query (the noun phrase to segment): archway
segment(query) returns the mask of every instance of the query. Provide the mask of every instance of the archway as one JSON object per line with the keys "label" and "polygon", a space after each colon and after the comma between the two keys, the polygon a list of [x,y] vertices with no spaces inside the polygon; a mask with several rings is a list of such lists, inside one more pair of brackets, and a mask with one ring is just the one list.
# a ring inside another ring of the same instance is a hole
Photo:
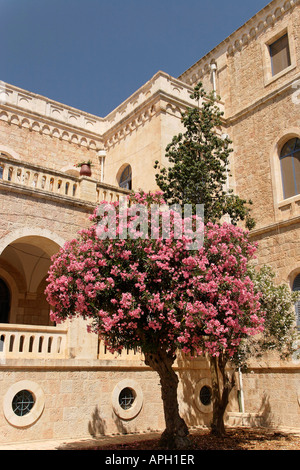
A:
{"label": "archway", "polygon": [[[50,307],[46,300],[44,292],[46,285],[45,280],[48,274],[52,255],[59,251],[61,244],[57,243],[55,235],[51,239],[44,236],[46,232],[42,231],[41,235],[25,233],[16,238],[12,237],[7,238],[8,243],[2,251],[0,255],[0,268],[12,277],[17,287],[17,292],[11,290],[10,305],[10,314],[8,318],[3,306],[2,322],[8,322],[18,324],[36,325],[47,326],[52,325],[49,314],[50,312]],[[2,285],[3,295],[3,299],[8,298],[4,287]],[[0,284],[0,295],[2,293]],[[6,277],[4,276],[6,286],[6,281]]]}

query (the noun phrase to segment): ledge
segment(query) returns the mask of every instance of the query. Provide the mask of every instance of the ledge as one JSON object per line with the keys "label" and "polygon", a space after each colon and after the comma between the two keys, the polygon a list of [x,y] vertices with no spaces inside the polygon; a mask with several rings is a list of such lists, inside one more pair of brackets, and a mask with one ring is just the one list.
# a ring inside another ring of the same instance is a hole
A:
{"label": "ledge", "polygon": [[0,189],[6,192],[12,192],[21,194],[23,193],[30,196],[34,198],[45,199],[55,201],[62,205],[71,205],[93,210],[97,205],[96,201],[92,202],[80,199],[74,197],[70,197],[48,191],[44,191],[39,189],[33,189],[29,188],[24,185],[19,185],[15,183],[0,180]]}
{"label": "ledge", "polygon": [[253,237],[259,236],[265,233],[272,232],[287,226],[292,225],[299,224],[300,222],[300,215],[291,218],[273,223],[266,226],[255,229],[253,229],[250,233],[250,238]]}

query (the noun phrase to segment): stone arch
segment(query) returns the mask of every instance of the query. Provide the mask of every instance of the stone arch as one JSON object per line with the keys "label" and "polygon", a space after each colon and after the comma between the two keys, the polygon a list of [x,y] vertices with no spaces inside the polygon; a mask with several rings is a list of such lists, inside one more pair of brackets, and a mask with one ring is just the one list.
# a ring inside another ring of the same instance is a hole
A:
{"label": "stone arch", "polygon": [[68,165],[64,167],[60,170],[62,171],[69,175],[79,177],[80,175],[80,168],[77,167],[73,165]]}
{"label": "stone arch", "polygon": [[[50,307],[46,299],[44,292],[46,285],[46,281],[51,263],[51,256],[58,252],[60,247],[64,245],[65,240],[58,235],[46,229],[34,229],[27,227],[15,230],[0,240],[0,276],[7,282],[11,289],[12,293],[12,303],[9,322],[16,323],[42,325],[50,325]],[[9,269],[10,275],[7,274],[7,265],[12,267]]]}
{"label": "stone arch", "polygon": [[55,243],[59,247],[63,246],[66,240],[61,237],[55,233],[47,229],[41,229],[37,228],[33,229],[29,227],[23,227],[25,228],[15,230],[4,237],[0,241],[0,256],[4,250],[7,246],[15,241],[19,240],[33,242],[33,237],[38,244],[39,247],[43,248],[48,255],[51,256],[56,252],[53,249]]}
{"label": "stone arch", "polygon": [[292,289],[295,278],[300,274],[300,263],[299,263],[295,265],[288,276],[288,283],[291,289]]}
{"label": "stone arch", "polygon": [[18,153],[14,151],[14,150],[7,146],[5,146],[1,144],[0,147],[0,153],[3,153],[8,157],[12,159],[20,161],[21,159]]}
{"label": "stone arch", "polygon": [[295,127],[291,127],[284,130],[280,135],[276,137],[271,147],[270,158],[270,163],[272,179],[273,197],[275,208],[283,198],[283,192],[281,171],[280,164],[280,154],[281,150],[285,143],[292,139],[296,137],[300,139],[300,128]]}
{"label": "stone arch", "polygon": [[[128,163],[124,163],[119,169],[116,176],[116,180],[117,186],[120,186],[120,180],[124,171],[126,168],[130,168],[131,174],[131,188],[132,186],[132,166]],[[129,189],[131,189],[130,187]]]}

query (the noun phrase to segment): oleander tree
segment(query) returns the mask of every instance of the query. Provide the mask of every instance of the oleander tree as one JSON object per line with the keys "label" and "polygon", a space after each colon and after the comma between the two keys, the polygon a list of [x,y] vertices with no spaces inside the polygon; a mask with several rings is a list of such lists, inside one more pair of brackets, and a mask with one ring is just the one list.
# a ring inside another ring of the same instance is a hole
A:
{"label": "oleander tree", "polygon": [[235,384],[235,375],[238,370],[246,372],[252,359],[260,358],[267,353],[275,353],[277,359],[286,360],[293,356],[298,360],[300,355],[300,338],[299,331],[296,325],[295,304],[300,298],[300,292],[292,292],[288,285],[284,283],[278,285],[275,281],[275,271],[269,266],[263,264],[260,268],[249,262],[247,269],[249,278],[253,284],[254,292],[259,295],[260,308],[256,315],[264,318],[264,326],[260,334],[244,337],[232,357],[227,356],[226,350],[220,352],[219,357],[210,355],[210,366],[213,390],[213,414],[211,426],[212,433],[220,437],[225,435],[224,415],[229,401],[229,395]]}
{"label": "oleander tree", "polygon": [[201,82],[194,88],[191,98],[195,100],[195,105],[188,108],[182,115],[182,121],[184,128],[184,132],[174,136],[166,149],[166,156],[169,165],[165,167],[156,160],[155,167],[158,171],[156,175],[156,183],[163,192],[166,200],[169,204],[191,204],[195,206],[201,203],[205,208],[204,218],[206,222],[219,222],[225,214],[229,216],[232,224],[236,224],[240,221],[244,221],[247,228],[252,229],[255,224],[250,212],[251,200],[246,200],[233,193],[233,190],[228,187],[228,180],[230,176],[229,159],[232,150],[230,137],[222,137],[223,113],[219,108],[215,94],[206,92]]}
{"label": "oleander tree", "polygon": [[260,358],[266,353],[275,352],[277,357],[284,361],[290,359],[292,356],[298,359],[300,354],[300,332],[296,322],[296,313],[295,308],[296,304],[300,299],[300,292],[293,292],[286,283],[280,283],[276,282],[276,274],[272,267],[267,265],[263,265],[259,268],[249,263],[248,270],[249,276],[253,283],[255,291],[260,293],[260,300],[261,308],[265,313],[265,317],[264,330],[262,334],[254,338],[247,338],[247,341],[242,342],[237,355],[237,362],[241,368],[247,369],[247,365],[249,358]]}
{"label": "oleander tree", "polygon": [[[161,167],[158,161],[154,167],[160,171],[156,174],[156,181],[169,204],[191,204],[194,208],[198,204],[204,205],[204,220],[207,228],[211,223],[220,224],[224,216],[229,216],[232,225],[244,222],[248,230],[256,226],[250,212],[251,202],[241,198],[228,189],[229,167],[229,158],[232,151],[230,138],[222,138],[222,113],[219,108],[214,94],[207,94],[200,82],[191,96],[195,101],[195,106],[188,108],[182,115],[182,121],[185,131],[173,137],[172,142],[166,147],[166,156],[169,162],[168,167]],[[254,284],[254,291],[260,298],[260,308],[255,314],[261,323],[260,335],[245,335],[234,348],[220,347],[215,352],[208,345],[216,344],[216,330],[205,329],[204,349],[209,359],[212,383],[212,391],[213,413],[211,427],[212,432],[219,436],[225,435],[224,416],[229,400],[229,396],[235,384],[235,377],[237,368],[245,368],[250,357],[257,357],[267,351],[277,351],[282,359],[290,357],[298,347],[299,336],[295,324],[294,304],[297,294],[293,294],[286,285],[277,286],[274,282],[275,275],[269,267],[255,269],[248,263],[247,273],[243,272],[243,280]],[[232,328],[227,329],[228,320],[231,316],[231,305],[226,303],[220,308],[223,302],[223,296],[218,289],[217,295],[211,300],[215,310],[214,321],[222,327],[226,346],[232,342]],[[211,249],[215,250],[219,261],[219,245],[210,246],[212,233],[204,242],[206,257]],[[207,256],[212,270],[220,264],[211,256]],[[223,266],[223,277],[231,274],[231,268],[228,264]],[[222,230],[221,224],[213,236],[217,236]],[[239,297],[240,312],[245,308]],[[240,314],[240,320],[246,314],[246,310]],[[229,230],[229,226],[225,224],[222,229]],[[197,289],[193,293],[197,297]],[[235,320],[240,326],[240,321]],[[226,241],[225,246],[229,249]],[[248,239],[249,235],[244,235]]]}
{"label": "oleander tree", "polygon": [[[167,211],[159,210],[159,223],[153,229],[153,218],[149,209],[163,204],[162,193],[133,193],[126,209],[118,202],[101,204],[91,218],[91,227],[80,231],[75,239],[68,242],[53,258],[48,277],[47,298],[52,307],[51,318],[58,323],[78,315],[89,320],[89,328],[98,334],[110,351],[120,353],[125,348],[139,348],[144,356],[145,363],[159,374],[166,428],[161,437],[161,447],[168,449],[179,449],[188,448],[190,444],[188,427],[179,412],[177,392],[179,380],[173,367],[177,351],[195,355],[208,354],[214,358],[226,353],[226,357],[233,358],[243,338],[262,332],[264,319],[260,312],[259,294],[254,289],[254,285],[247,274],[247,267],[255,252],[255,247],[249,240],[247,232],[230,224],[221,225],[210,223],[203,225],[193,216],[191,222],[192,231],[186,233],[186,220],[173,211],[169,214],[171,222],[168,237],[163,234],[162,221]],[[197,231],[202,231],[203,243],[195,249],[192,238]],[[182,227],[182,236],[178,236],[178,227]]]}

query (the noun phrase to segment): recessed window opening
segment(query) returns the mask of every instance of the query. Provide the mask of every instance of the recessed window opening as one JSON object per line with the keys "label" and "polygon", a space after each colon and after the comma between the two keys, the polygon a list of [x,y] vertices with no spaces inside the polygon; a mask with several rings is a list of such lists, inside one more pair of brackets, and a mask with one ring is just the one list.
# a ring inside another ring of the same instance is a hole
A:
{"label": "recessed window opening", "polygon": [[202,387],[200,391],[200,399],[201,403],[205,406],[209,406],[211,404],[212,396],[212,391],[210,387],[205,385],[205,386]]}
{"label": "recessed window opening", "polygon": [[12,408],[14,413],[18,416],[24,416],[28,414],[31,410],[33,407],[35,402],[33,394],[30,391],[26,390],[20,390],[14,397],[12,403]]}
{"label": "recessed window opening", "polygon": [[[300,299],[295,305],[296,321],[297,327],[300,328]],[[300,291],[300,274],[298,274],[295,279],[294,281],[292,290],[295,292],[298,291]]]}
{"label": "recessed window opening", "polygon": [[127,165],[121,174],[121,176],[119,182],[119,186],[122,188],[130,190],[132,189],[132,173],[131,166],[129,165]]}
{"label": "recessed window opening", "polygon": [[283,70],[291,65],[291,61],[289,45],[288,37],[287,33],[280,38],[271,44],[269,45],[270,57],[271,57],[272,73],[273,76],[277,74]]}
{"label": "recessed window opening", "polygon": [[284,199],[294,196],[300,193],[300,138],[293,138],[286,143],[283,147],[280,154],[281,172],[282,176],[283,192]]}
{"label": "recessed window opening", "polygon": [[127,387],[120,392],[119,399],[119,403],[122,409],[127,410],[131,408],[135,399],[136,395],[134,391],[131,388]]}

